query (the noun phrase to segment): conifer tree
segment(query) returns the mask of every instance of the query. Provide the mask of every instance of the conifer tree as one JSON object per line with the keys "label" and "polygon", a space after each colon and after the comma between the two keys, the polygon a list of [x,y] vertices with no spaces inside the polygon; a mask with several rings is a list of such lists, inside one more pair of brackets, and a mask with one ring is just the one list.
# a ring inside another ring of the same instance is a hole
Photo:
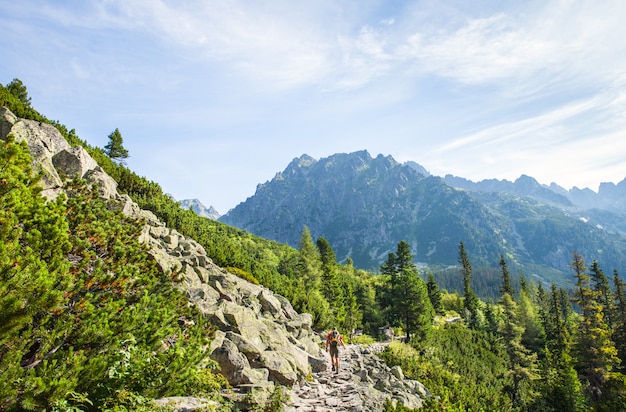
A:
{"label": "conifer tree", "polygon": [[27,108],[31,108],[31,99],[28,95],[27,88],[20,79],[14,78],[10,83],[6,85],[7,90],[23,104]]}
{"label": "conifer tree", "polygon": [[529,293],[528,286],[528,282],[524,274],[522,272],[519,277],[520,286],[520,290],[523,291],[527,291],[525,292]]}
{"label": "conifer tree", "polygon": [[417,270],[407,266],[405,266],[399,276],[399,284],[398,293],[395,298],[394,311],[393,311],[406,333],[406,340],[410,341],[413,333],[421,339],[427,338],[431,326],[434,313],[432,306],[429,299],[426,285],[422,279],[418,276]]}
{"label": "conifer tree", "polygon": [[427,289],[429,298],[434,310],[438,314],[443,314],[442,294],[435,280],[433,273],[429,271],[427,278]]}
{"label": "conifer tree", "polygon": [[547,313],[549,310],[549,298],[548,294],[543,286],[544,285],[540,282],[536,288],[536,292],[533,297],[533,302],[537,305],[539,313],[543,312]]}
{"label": "conifer tree", "polygon": [[532,409],[558,411],[580,411],[585,410],[585,400],[581,390],[582,385],[578,379],[571,354],[571,338],[564,320],[564,313],[568,311],[561,307],[562,300],[554,282],[551,286],[550,307],[545,328],[547,337],[545,355],[541,363],[541,389],[542,397]]}
{"label": "conifer tree", "polygon": [[506,262],[503,255],[500,255],[500,260],[499,264],[501,268],[502,272],[502,277],[501,296],[505,294],[509,294],[514,299],[514,292],[511,283],[510,277],[507,266]]}
{"label": "conifer tree", "polygon": [[537,356],[525,347],[522,343],[522,336],[524,329],[519,323],[517,319],[517,310],[515,302],[508,292],[504,292],[501,297],[500,302],[503,308],[504,316],[504,320],[499,331],[503,339],[505,347],[509,360],[509,368],[508,373],[511,380],[511,384],[508,390],[513,406],[520,407],[532,401],[528,396],[530,392],[532,380],[537,378],[536,371],[536,367]]}
{"label": "conifer tree", "polygon": [[308,290],[320,290],[321,270],[321,262],[319,252],[314,244],[309,230],[307,226],[304,226],[299,243],[299,264],[300,274],[303,279]]}
{"label": "conifer tree", "polygon": [[321,261],[321,289],[324,296],[331,305],[336,317],[343,318],[342,314],[344,307],[344,295],[337,268],[336,256],[334,251],[328,241],[321,236],[316,242],[317,247]]}
{"label": "conifer tree", "polygon": [[459,262],[461,266],[461,273],[463,277],[464,295],[464,306],[465,312],[464,317],[470,328],[475,329],[480,328],[482,322],[481,321],[479,310],[479,299],[471,287],[472,267],[463,242],[460,242],[459,247]]}
{"label": "conifer tree", "polygon": [[622,280],[617,270],[614,270],[613,275],[615,306],[614,340],[618,352],[618,356],[621,361],[620,369],[622,370],[626,369],[626,289]]}
{"label": "conifer tree", "polygon": [[389,253],[388,258],[381,267],[381,273],[386,276],[385,293],[384,301],[387,305],[388,319],[391,324],[402,326],[407,334],[407,342],[411,337],[412,332],[418,332],[421,337],[426,336],[430,328],[433,315],[433,310],[429,299],[426,285],[418,275],[417,268],[412,261],[413,257],[408,243],[404,241],[399,241],[396,253]]}
{"label": "conifer tree", "polygon": [[322,265],[318,249],[313,242],[308,226],[304,226],[299,244],[299,251],[297,259],[297,292],[294,297],[294,302],[296,309],[302,312],[307,312],[312,313],[315,327],[322,328],[328,327],[332,319],[330,305],[321,292],[321,279]]}
{"label": "conifer tree", "polygon": [[579,373],[586,383],[586,390],[594,403],[601,400],[603,389],[611,371],[618,362],[616,349],[610,338],[610,332],[605,322],[602,306],[598,303],[599,293],[591,289],[590,278],[586,273],[587,269],[583,257],[579,254],[574,252],[571,267],[576,278],[575,301],[580,307],[581,313],[581,319],[578,325],[576,345],[577,361]]}
{"label": "conifer tree", "polygon": [[362,321],[363,315],[360,307],[357,301],[357,298],[350,283],[346,283],[345,286],[346,290],[344,306],[345,308],[345,313],[344,320],[341,324],[342,329],[348,331],[350,340],[352,339],[354,330],[360,326]]}
{"label": "conifer tree", "polygon": [[[523,328],[522,340],[521,341],[523,345],[534,353],[541,354],[545,345],[545,332],[542,319],[541,311],[542,309],[533,303],[532,299],[528,296],[526,292],[522,290],[519,296],[517,306],[517,315],[519,323]],[[542,287],[539,293],[546,294]]]}
{"label": "conifer tree", "polygon": [[123,143],[123,139],[119,129],[116,128],[112,133],[108,135],[109,142],[104,147],[106,155],[113,160],[123,163],[129,156],[128,150],[124,148]]}
{"label": "conifer tree", "polygon": [[398,278],[396,261],[397,259],[395,253],[389,251],[387,258],[380,267],[380,272],[384,280],[380,286],[377,296],[380,303],[380,307],[387,313],[390,311],[393,304],[393,298],[396,293],[396,290],[398,286]]}
{"label": "conifer tree", "polygon": [[613,316],[613,310],[614,300],[609,282],[606,276],[600,267],[598,261],[594,260],[590,269],[590,277],[592,288],[596,293],[598,303],[602,305],[602,310],[604,315],[604,319],[610,331],[612,331],[614,327]]}
{"label": "conifer tree", "polygon": [[410,246],[406,241],[400,241],[397,246],[396,257],[395,263],[397,272],[402,272],[406,268],[413,270],[416,270],[416,265],[412,262],[413,257]]}
{"label": "conifer tree", "polygon": [[381,307],[377,301],[377,297],[376,290],[371,281],[364,281],[357,284],[354,292],[361,309],[362,323],[364,332],[372,336],[378,336],[379,328],[384,324],[384,319]]}
{"label": "conifer tree", "polygon": [[501,319],[500,308],[495,304],[491,302],[485,302],[483,306],[484,319],[484,323],[483,327],[485,331],[494,336],[498,335],[500,327]]}

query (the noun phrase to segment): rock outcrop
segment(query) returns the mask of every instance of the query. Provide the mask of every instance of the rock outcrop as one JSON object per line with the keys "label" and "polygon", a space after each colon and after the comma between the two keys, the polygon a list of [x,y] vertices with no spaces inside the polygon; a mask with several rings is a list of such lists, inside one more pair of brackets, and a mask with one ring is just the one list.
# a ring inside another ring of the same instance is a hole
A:
{"label": "rock outcrop", "polygon": [[[312,393],[308,388],[315,384],[325,385],[329,362],[321,348],[323,336],[312,330],[312,318],[310,314],[296,312],[287,299],[263,287],[248,282],[215,265],[200,244],[165,226],[152,212],[143,210],[126,195],[119,195],[116,182],[106,174],[83,148],[70,146],[60,133],[52,126],[18,118],[6,108],[0,108],[0,138],[4,140],[10,132],[19,141],[26,141],[34,160],[33,168],[43,172],[43,194],[52,200],[62,192],[65,179],[79,177],[98,184],[101,197],[115,201],[127,216],[141,219],[145,222],[139,241],[149,246],[150,252],[162,271],[172,275],[188,297],[218,329],[210,347],[210,355],[219,365],[222,373],[233,387],[233,392],[230,396],[235,406],[245,409],[250,402],[262,404],[269,399],[277,385],[293,388],[291,403],[293,410],[302,411],[314,405],[307,393]],[[352,347],[350,351],[344,351],[344,363],[347,367],[340,378],[349,384],[341,386],[348,394],[352,388],[360,388],[349,402],[359,406],[360,410],[378,410],[385,398],[392,397],[413,407],[421,405],[420,396],[427,393],[417,384],[408,384],[389,371],[380,360],[373,356],[366,360],[366,352]],[[171,398],[159,400],[160,405],[174,405],[175,410],[190,410],[207,407],[208,401],[192,398]],[[319,396],[335,396],[334,391],[318,391]],[[343,407],[332,410],[358,410]],[[331,405],[333,401],[327,401],[324,405]]]}

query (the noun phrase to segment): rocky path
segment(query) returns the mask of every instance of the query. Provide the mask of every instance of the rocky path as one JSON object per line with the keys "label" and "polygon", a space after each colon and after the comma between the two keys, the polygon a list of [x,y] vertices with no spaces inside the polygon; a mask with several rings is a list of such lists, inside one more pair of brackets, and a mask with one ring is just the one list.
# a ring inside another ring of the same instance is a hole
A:
{"label": "rocky path", "polygon": [[403,378],[402,372],[399,367],[389,369],[376,354],[384,349],[384,344],[378,343],[367,347],[360,345],[348,345],[340,349],[340,366],[339,373],[331,372],[330,356],[327,353],[328,367],[325,371],[313,373],[312,378],[308,381],[293,387],[291,393],[291,400],[289,405],[285,408],[286,412],[295,412],[314,411],[319,412],[356,411],[383,411],[385,399],[389,398],[394,402],[402,402],[406,407],[416,408],[420,407],[423,399],[429,396],[427,389],[419,382]]}

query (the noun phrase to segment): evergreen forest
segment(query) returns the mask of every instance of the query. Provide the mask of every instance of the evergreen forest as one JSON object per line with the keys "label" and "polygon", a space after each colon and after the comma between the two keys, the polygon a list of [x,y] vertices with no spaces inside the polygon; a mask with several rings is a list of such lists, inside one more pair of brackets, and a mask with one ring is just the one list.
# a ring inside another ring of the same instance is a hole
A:
{"label": "evergreen forest", "polygon": [[[414,263],[410,245],[401,239],[376,273],[356,269],[350,260],[340,265],[330,244],[324,237],[314,239],[304,226],[298,248],[293,248],[202,217],[183,208],[156,183],[134,173],[121,160],[127,157],[117,128],[114,133],[116,150],[94,147],[79,138],[74,130],[35,111],[23,83],[17,79],[0,88],[0,103],[19,117],[54,125],[72,146],[81,145],[118,184],[118,191],[129,195],[142,208],[154,212],[166,225],[199,242],[214,262],[234,274],[287,297],[297,311],[312,313],[315,330],[326,330],[336,325],[350,342],[366,344],[381,337],[380,329],[390,324],[398,336],[380,356],[390,365],[400,365],[406,376],[421,381],[433,395],[422,409],[436,411],[626,411],[626,289],[618,268],[602,268],[602,262],[571,250],[571,288],[536,282],[510,272],[504,255],[489,273],[490,282],[498,281],[499,294],[485,298],[475,291],[482,273],[472,268],[471,253],[459,238],[457,268],[449,272],[463,288],[456,291],[444,289],[430,272],[420,273]],[[150,399],[166,396],[198,396],[215,400],[227,411],[230,403],[221,396],[229,387],[206,353],[214,328],[192,307],[171,276],[161,273],[145,248],[138,241],[141,223],[125,217],[114,202],[99,198],[96,189],[77,179],[68,183],[64,194],[53,201],[44,200],[27,146],[9,137],[0,143],[0,410],[98,411],[156,410]],[[282,410],[279,401],[258,410]],[[387,410],[404,411],[403,406],[388,404]]]}

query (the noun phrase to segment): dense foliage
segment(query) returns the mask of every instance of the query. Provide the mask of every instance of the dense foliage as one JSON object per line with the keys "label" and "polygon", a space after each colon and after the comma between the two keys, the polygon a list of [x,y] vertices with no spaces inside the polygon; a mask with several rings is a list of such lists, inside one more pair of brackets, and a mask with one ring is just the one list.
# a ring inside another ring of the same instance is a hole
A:
{"label": "dense foliage", "polygon": [[[581,255],[573,253],[571,268],[576,286],[570,293],[551,284],[550,291],[522,279],[520,288],[514,294],[505,260],[501,258],[502,281],[501,296],[497,303],[488,303],[472,298],[471,287],[465,292],[474,302],[469,306],[460,302],[467,299],[444,294],[442,301],[448,314],[447,321],[435,318],[436,325],[426,339],[413,340],[410,345],[393,342],[382,355],[388,363],[402,366],[405,375],[421,381],[434,394],[424,409],[459,411],[492,410],[531,411],[609,411],[626,410],[626,382],[623,365],[624,327],[626,321],[623,310],[625,298],[623,284],[618,272],[614,271],[612,286],[595,260],[589,272]],[[471,265],[461,243],[460,254],[462,271],[466,276]],[[452,315],[459,310],[466,313],[461,322]]]}
{"label": "dense foliage", "polygon": [[144,247],[137,242],[141,224],[123,216],[114,204],[102,200],[82,182],[73,182],[67,187],[68,197],[60,196],[57,201],[46,203],[31,169],[27,145],[15,143],[10,137],[0,146],[0,307],[0,366],[0,410],[40,409],[67,406],[98,410],[115,407],[136,408],[147,398],[194,393],[211,395],[219,390],[222,381],[211,373],[212,362],[206,362],[206,346],[212,329],[198,312],[189,307],[185,298],[157,268]]}

